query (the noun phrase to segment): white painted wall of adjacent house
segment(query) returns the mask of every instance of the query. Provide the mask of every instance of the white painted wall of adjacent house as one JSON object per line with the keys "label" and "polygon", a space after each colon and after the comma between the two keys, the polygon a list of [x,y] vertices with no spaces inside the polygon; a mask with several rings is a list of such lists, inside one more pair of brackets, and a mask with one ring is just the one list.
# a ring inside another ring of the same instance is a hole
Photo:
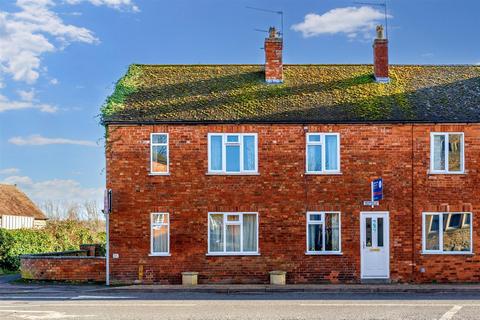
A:
{"label": "white painted wall of adjacent house", "polygon": [[1,218],[1,227],[7,229],[33,228],[35,226],[34,219],[33,217],[25,216],[20,216],[2,215]]}

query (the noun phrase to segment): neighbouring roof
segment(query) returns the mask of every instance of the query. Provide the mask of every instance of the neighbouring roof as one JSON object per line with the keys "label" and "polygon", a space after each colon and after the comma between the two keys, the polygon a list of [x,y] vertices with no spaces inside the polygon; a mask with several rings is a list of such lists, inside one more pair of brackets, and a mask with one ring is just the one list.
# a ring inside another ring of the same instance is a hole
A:
{"label": "neighbouring roof", "polygon": [[0,184],[0,216],[4,215],[21,216],[29,216],[39,220],[45,220],[47,219],[43,212],[21,191],[14,185],[10,185]]}
{"label": "neighbouring roof", "polygon": [[322,123],[349,122],[480,122],[480,66],[438,66],[396,65],[390,66],[390,84],[382,84],[374,82],[371,65],[284,65],[284,84],[265,84],[263,65],[141,65],[135,64],[130,66],[126,75],[118,81],[114,91],[102,108],[102,120],[104,124],[113,123],[186,122],[318,122]]}

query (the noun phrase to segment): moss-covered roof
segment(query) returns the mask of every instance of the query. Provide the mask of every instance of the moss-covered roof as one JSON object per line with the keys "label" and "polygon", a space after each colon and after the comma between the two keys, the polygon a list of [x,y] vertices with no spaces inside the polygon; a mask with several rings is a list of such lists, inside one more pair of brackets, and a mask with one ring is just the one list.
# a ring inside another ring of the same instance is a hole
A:
{"label": "moss-covered roof", "polygon": [[387,84],[376,83],[372,77],[372,65],[284,65],[284,83],[273,85],[264,83],[263,65],[139,65],[135,64],[130,66],[126,75],[118,81],[115,89],[102,108],[102,123],[121,122],[368,122],[372,121],[439,122],[480,122],[480,66],[390,66],[391,83]]}

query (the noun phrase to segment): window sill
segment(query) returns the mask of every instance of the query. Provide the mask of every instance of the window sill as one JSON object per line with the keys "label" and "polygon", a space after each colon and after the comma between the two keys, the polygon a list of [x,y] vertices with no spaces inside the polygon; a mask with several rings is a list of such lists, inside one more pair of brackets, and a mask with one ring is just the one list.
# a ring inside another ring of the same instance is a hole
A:
{"label": "window sill", "polygon": [[343,255],[343,252],[307,252],[309,251],[305,252],[305,255]]}
{"label": "window sill", "polygon": [[343,175],[343,173],[339,171],[337,172],[305,172],[305,175],[327,175],[325,176],[332,175]]}
{"label": "window sill", "polygon": [[152,253],[148,255],[151,257],[168,257],[172,255],[169,253]]}
{"label": "window sill", "polygon": [[210,175],[215,176],[215,175],[226,176],[230,176],[228,175],[235,176],[251,176],[260,175],[260,173],[256,172],[241,172],[237,173],[233,172],[229,173],[223,172],[207,172],[206,175]]}
{"label": "window sill", "polygon": [[246,252],[242,253],[241,252],[237,253],[227,253],[223,252],[221,253],[207,253],[206,256],[260,256],[260,253],[250,253]]}
{"label": "window sill", "polygon": [[441,172],[443,171],[439,172],[430,171],[426,174],[431,175],[467,175],[467,172],[464,171],[460,172]]}
{"label": "window sill", "polygon": [[169,172],[163,173],[153,173],[151,172],[147,174],[150,176],[169,176],[170,174]]}
{"label": "window sill", "polygon": [[475,254],[472,252],[434,252],[422,251],[421,254],[424,255],[461,255],[472,256]]}

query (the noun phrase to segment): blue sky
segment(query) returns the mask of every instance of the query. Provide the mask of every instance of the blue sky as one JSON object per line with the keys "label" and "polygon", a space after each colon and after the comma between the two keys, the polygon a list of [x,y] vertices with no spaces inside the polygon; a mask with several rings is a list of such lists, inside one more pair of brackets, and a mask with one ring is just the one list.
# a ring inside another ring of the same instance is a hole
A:
{"label": "blue sky", "polygon": [[[103,128],[98,123],[99,108],[113,89],[113,85],[131,63],[175,64],[224,63],[263,63],[262,45],[265,34],[254,29],[266,29],[273,24],[279,26],[279,15],[245,9],[249,6],[285,11],[285,39],[284,62],[292,63],[370,63],[372,59],[372,42],[375,24],[384,20],[379,7],[365,7],[352,1],[332,0],[237,1],[161,0],[1,0],[0,5],[0,182],[17,184],[37,202],[101,200],[104,184]],[[390,61],[399,64],[480,64],[480,44],[478,40],[480,1],[428,0],[389,0],[389,15]]]}

